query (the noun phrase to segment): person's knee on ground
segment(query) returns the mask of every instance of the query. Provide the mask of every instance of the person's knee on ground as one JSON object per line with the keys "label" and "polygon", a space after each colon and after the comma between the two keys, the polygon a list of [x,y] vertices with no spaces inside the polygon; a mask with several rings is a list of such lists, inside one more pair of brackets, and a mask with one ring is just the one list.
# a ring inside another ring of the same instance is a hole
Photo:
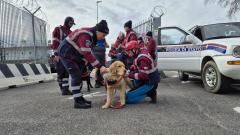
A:
{"label": "person's knee on ground", "polygon": [[134,88],[134,90],[129,90],[131,91],[127,92],[126,96],[127,98],[127,103],[136,103],[141,100],[148,96],[148,92],[149,92],[154,88],[156,88],[152,85],[149,85],[145,84],[137,88]]}

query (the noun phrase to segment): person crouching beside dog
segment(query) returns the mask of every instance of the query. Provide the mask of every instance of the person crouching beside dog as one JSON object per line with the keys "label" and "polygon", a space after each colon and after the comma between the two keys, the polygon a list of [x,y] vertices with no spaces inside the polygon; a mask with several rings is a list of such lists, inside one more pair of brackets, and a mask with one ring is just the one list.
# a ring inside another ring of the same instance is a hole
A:
{"label": "person crouching beside dog", "polygon": [[108,35],[109,31],[106,20],[101,20],[95,27],[89,28],[84,28],[78,29],[72,32],[63,42],[60,46],[59,51],[60,59],[63,63],[64,66],[67,70],[71,76],[71,87],[70,87],[72,91],[74,99],[74,108],[78,108],[82,109],[91,108],[91,101],[87,101],[83,96],[81,92],[82,75],[84,67],[85,67],[85,60],[91,64],[94,68],[100,69],[101,74],[107,71],[107,69],[103,66],[100,63],[93,54],[91,47],[99,40],[105,39],[105,36]]}
{"label": "person crouching beside dog", "polygon": [[135,88],[127,92],[126,96],[126,100],[127,104],[136,103],[146,97],[150,97],[151,99],[150,103],[156,103],[157,101],[157,90],[158,84],[160,81],[160,75],[158,71],[157,67],[154,63],[153,59],[146,48],[142,48],[140,49],[137,41],[130,41],[126,46],[125,50],[129,58],[134,58],[134,62],[133,64],[127,72],[126,74],[129,78],[134,79],[134,86]]}

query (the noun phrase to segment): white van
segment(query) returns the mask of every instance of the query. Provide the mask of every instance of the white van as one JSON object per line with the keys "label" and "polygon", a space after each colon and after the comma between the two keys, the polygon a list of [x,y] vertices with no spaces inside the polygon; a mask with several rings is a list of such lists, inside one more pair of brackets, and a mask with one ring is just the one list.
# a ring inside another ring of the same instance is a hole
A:
{"label": "white van", "polygon": [[157,51],[158,55],[158,66],[160,70],[179,71],[179,78],[184,81],[188,80],[189,74],[200,75],[204,84],[206,90],[213,93],[217,93],[228,89],[231,83],[236,80],[240,80],[240,22],[232,22],[230,23],[223,23],[213,24],[201,26],[196,26],[188,31],[183,30],[179,27],[163,27],[159,28],[158,33],[158,47]]}

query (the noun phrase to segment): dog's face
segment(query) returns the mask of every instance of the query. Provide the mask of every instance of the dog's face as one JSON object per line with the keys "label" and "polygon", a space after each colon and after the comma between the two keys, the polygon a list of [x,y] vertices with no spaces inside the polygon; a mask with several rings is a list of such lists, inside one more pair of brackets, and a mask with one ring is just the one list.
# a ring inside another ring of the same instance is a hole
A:
{"label": "dog's face", "polygon": [[111,74],[115,75],[120,76],[124,75],[126,71],[125,66],[121,61],[116,61],[110,65],[109,69]]}

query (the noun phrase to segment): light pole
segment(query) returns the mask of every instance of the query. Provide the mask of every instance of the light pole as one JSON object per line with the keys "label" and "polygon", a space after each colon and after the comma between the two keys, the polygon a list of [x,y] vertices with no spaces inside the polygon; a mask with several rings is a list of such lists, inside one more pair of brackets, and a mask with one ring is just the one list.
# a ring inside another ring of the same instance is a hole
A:
{"label": "light pole", "polygon": [[98,0],[96,1],[97,11],[97,24],[98,22],[98,4],[102,2],[102,0]]}
{"label": "light pole", "polygon": [[26,7],[23,7],[28,13],[32,15],[32,23],[33,37],[34,51],[34,61],[36,65],[36,46],[35,33],[34,19],[34,14],[38,11],[39,11],[41,7],[38,7],[33,13],[29,11]]}

